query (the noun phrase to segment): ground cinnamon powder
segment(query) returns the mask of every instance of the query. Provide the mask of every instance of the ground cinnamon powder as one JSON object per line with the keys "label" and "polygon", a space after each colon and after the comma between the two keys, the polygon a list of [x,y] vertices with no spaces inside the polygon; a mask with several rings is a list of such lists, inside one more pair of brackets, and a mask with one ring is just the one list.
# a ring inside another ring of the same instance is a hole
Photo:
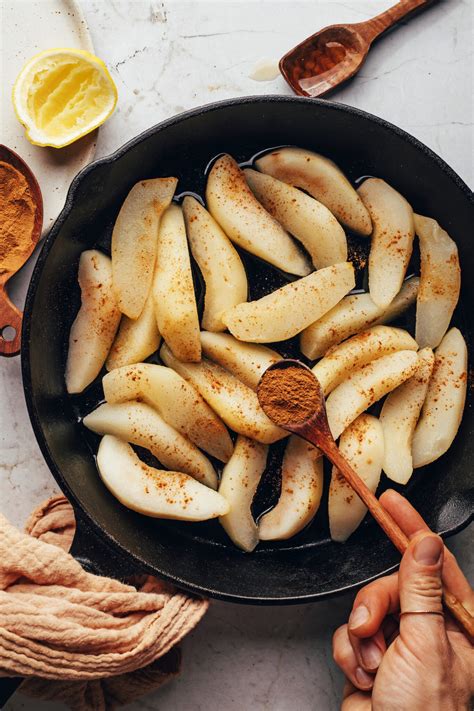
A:
{"label": "ground cinnamon powder", "polygon": [[35,204],[26,179],[18,170],[8,163],[0,161],[0,274],[16,271],[21,266],[24,254],[29,250],[34,229],[35,213]]}
{"label": "ground cinnamon powder", "polygon": [[260,382],[258,390],[258,397],[261,405],[267,415],[278,425],[284,427],[291,423],[301,423],[310,418],[321,403],[320,389],[314,375],[304,368],[295,365],[284,368],[268,369]]}

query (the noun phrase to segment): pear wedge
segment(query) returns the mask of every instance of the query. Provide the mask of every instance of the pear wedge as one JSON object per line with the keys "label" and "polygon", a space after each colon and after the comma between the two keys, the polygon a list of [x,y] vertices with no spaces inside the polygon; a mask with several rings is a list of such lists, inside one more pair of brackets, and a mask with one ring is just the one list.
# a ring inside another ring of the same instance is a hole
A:
{"label": "pear wedge", "polygon": [[283,460],[282,469],[282,482],[280,498],[276,506],[261,518],[259,524],[259,536],[261,540],[285,540],[295,535],[305,527],[314,517],[319,507],[323,489],[323,458],[319,450],[297,436],[291,436],[288,441]]}
{"label": "pear wedge", "polygon": [[208,331],[217,332],[226,330],[221,318],[222,313],[233,306],[247,300],[248,285],[246,273],[239,255],[226,235],[208,211],[193,196],[185,196],[182,206],[186,225],[186,229],[191,251],[201,271],[205,284],[204,312],[202,318],[202,327]]}
{"label": "pear wedge", "polygon": [[435,352],[435,361],[420,419],[414,432],[412,448],[413,467],[417,468],[427,465],[439,458],[448,450],[455,438],[461,422],[465,403],[467,387],[467,348],[466,343],[460,331],[456,328],[451,328],[446,334]]}
{"label": "pear wedge", "polygon": [[107,435],[102,438],[97,455],[97,464],[100,476],[106,487],[124,506],[137,512],[151,517],[189,521],[203,521],[225,515],[229,509],[229,505],[222,495],[203,485],[183,472],[160,470],[145,464],[135,453],[130,445],[111,435]]}
{"label": "pear wedge", "polygon": [[408,482],[413,472],[412,445],[413,435],[426,395],[434,364],[434,353],[429,347],[418,352],[419,363],[414,375],[388,395],[382,407],[380,418],[384,433],[385,447],[383,470],[389,478],[398,483],[404,485]]}
{"label": "pear wedge", "polygon": [[141,362],[154,353],[159,347],[161,339],[156,320],[153,295],[150,291],[141,314],[135,321],[126,316],[122,316],[119,329],[106,362],[106,367],[109,371],[124,366]]}
{"label": "pear wedge", "polygon": [[239,340],[260,343],[278,342],[293,337],[333,308],[355,285],[354,270],[351,262],[343,262],[318,271],[284,286],[258,300],[241,304],[224,313],[221,318],[232,334]]}
{"label": "pear wedge", "polygon": [[199,334],[199,321],[183,214],[179,206],[171,205],[164,214],[161,220],[158,238],[157,257],[157,264],[153,287],[156,317],[160,333],[177,358],[185,361],[198,362],[201,356],[201,350]]}
{"label": "pear wedge", "polygon": [[332,391],[326,402],[326,407],[329,425],[334,438],[337,439],[348,426],[361,414],[385,395],[393,390],[414,375],[418,364],[417,352],[411,350],[403,350],[383,356],[363,366],[350,375]]}
{"label": "pear wedge", "polygon": [[252,552],[259,542],[258,529],[251,512],[252,502],[266,464],[268,450],[268,446],[259,443],[239,435],[237,439],[232,457],[223,469],[220,485],[219,492],[229,504],[230,508],[229,512],[220,518],[220,522],[226,532],[235,545],[247,552]]}
{"label": "pear wedge", "polygon": [[304,277],[312,271],[310,263],[280,224],[267,212],[257,200],[248,186],[243,173],[233,158],[228,155],[222,155],[213,165],[209,174],[206,189],[206,203],[211,214],[230,239],[242,248],[286,272]]}
{"label": "pear wedge", "polygon": [[273,217],[306,248],[316,269],[327,267],[347,260],[347,242],[344,230],[331,212],[320,202],[299,190],[269,175],[247,168],[244,172],[247,181],[252,191],[258,200],[269,213]]}
{"label": "pear wedge", "polygon": [[367,236],[371,234],[372,226],[369,213],[355,190],[340,169],[330,160],[319,154],[304,149],[293,147],[287,147],[274,150],[256,161],[256,167],[262,172],[270,175],[279,180],[304,190],[317,200],[327,207],[340,223],[361,235]]}
{"label": "pear wedge", "polygon": [[[378,419],[368,414],[362,414],[349,426],[341,436],[339,446],[341,452],[370,490],[375,493],[380,480],[384,450],[384,439],[382,427]],[[366,506],[358,496],[346,482],[338,470],[333,466],[329,491],[328,504],[329,523],[332,540],[344,543],[361,523],[367,511]]]}
{"label": "pear wedge", "polygon": [[437,347],[448,329],[453,313],[459,298],[461,283],[461,274],[457,245],[435,220],[418,215],[414,216],[416,234],[419,239],[421,263],[421,269],[420,286],[417,298],[416,325],[416,339],[421,347]]}
{"label": "pear wedge", "polygon": [[105,399],[112,404],[126,402],[132,400],[140,400],[154,407],[167,423],[209,454],[224,462],[228,461],[233,451],[232,441],[224,424],[198,393],[193,386],[170,368],[158,365],[141,363],[120,368],[110,372],[102,379]]}
{"label": "pear wedge", "polygon": [[369,258],[369,292],[374,303],[382,308],[387,308],[401,289],[412,251],[415,231],[414,226],[413,210],[407,201],[394,189],[383,180],[375,178],[369,178],[363,182],[358,191],[371,216],[374,227]]}
{"label": "pear wedge", "polygon": [[398,317],[415,302],[419,285],[419,277],[406,279],[399,293],[386,310],[375,305],[368,293],[351,294],[345,297],[332,309],[321,318],[303,331],[300,337],[300,346],[303,354],[312,360],[324,356],[330,348],[340,343],[347,338],[371,326],[387,323]]}
{"label": "pear wedge", "polygon": [[170,469],[186,473],[212,489],[217,489],[217,476],[210,462],[200,450],[186,438],[172,427],[149,405],[135,401],[116,404],[102,404],[83,419],[83,424],[89,429],[101,435],[110,434],[132,444],[146,448],[158,459],[161,464]]}
{"label": "pear wedge", "polygon": [[335,387],[357,369],[370,362],[382,356],[401,350],[418,350],[418,344],[406,330],[380,325],[371,328],[356,335],[330,350],[312,369],[323,389],[325,395],[329,394]]}
{"label": "pear wedge", "polygon": [[155,264],[159,222],[162,214],[171,203],[177,184],[177,178],[161,178],[141,181],[134,186],[126,198],[120,210],[113,229],[111,247],[114,291],[120,310],[131,319],[137,319],[141,314],[151,287]]}
{"label": "pear wedge", "polygon": [[233,374],[251,389],[256,391],[260,379],[267,368],[282,358],[277,352],[265,346],[243,342],[238,340],[229,334],[201,331],[201,342],[203,354]]}
{"label": "pear wedge", "polygon": [[160,351],[161,359],[168,367],[172,368],[195,387],[210,406],[233,431],[255,440],[264,444],[269,444],[288,436],[287,432],[273,424],[260,407],[256,393],[233,375],[218,365],[203,358],[199,364],[184,363],[175,358],[168,347],[164,343]]}
{"label": "pear wedge", "polygon": [[103,366],[113,342],[118,328],[121,316],[112,287],[112,266],[109,258],[96,250],[87,250],[80,255],[78,278],[81,291],[81,306],[71,328],[69,339],[69,345],[65,376],[67,391],[72,394],[81,392],[96,378]]}

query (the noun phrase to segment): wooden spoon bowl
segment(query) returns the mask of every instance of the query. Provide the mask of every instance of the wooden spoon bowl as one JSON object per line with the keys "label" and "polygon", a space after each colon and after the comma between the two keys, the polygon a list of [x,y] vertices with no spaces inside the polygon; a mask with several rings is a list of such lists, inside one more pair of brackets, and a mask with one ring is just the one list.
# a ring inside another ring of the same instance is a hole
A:
{"label": "wooden spoon bowl", "polygon": [[279,64],[281,73],[297,95],[317,97],[323,95],[354,76],[361,67],[374,40],[387,31],[403,18],[407,18],[430,4],[434,0],[402,0],[399,3],[377,16],[365,22],[353,24],[340,24],[327,27],[308,38],[284,55]]}
{"label": "wooden spoon bowl", "polygon": [[[9,280],[25,263],[32,253],[41,235],[43,222],[43,204],[41,192],[38,182],[28,166],[15,152],[3,145],[0,145],[0,161],[10,165],[22,174],[26,181],[34,206],[34,218],[32,231],[22,245],[16,245],[14,257],[10,255],[4,255],[4,261],[0,260],[0,355],[7,356],[13,356],[19,353],[21,342],[22,313],[9,298],[6,289],[6,285]],[[13,329],[12,338],[8,338],[8,330]]]}

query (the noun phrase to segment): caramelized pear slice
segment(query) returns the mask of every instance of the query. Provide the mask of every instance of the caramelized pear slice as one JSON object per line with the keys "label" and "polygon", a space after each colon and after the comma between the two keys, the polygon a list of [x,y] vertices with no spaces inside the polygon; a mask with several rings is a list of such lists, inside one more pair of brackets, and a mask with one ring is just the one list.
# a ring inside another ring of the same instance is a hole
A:
{"label": "caramelized pear slice", "polygon": [[267,212],[257,200],[248,186],[243,173],[233,158],[228,155],[222,155],[213,165],[209,174],[206,190],[206,199],[209,211],[230,239],[242,248],[285,272],[304,277],[312,271],[310,263],[281,225]]}
{"label": "caramelized pear slice", "polygon": [[252,552],[259,542],[258,529],[251,512],[251,507],[254,496],[266,465],[268,446],[259,443],[239,435],[237,439],[232,457],[223,469],[219,490],[219,492],[231,506],[229,512],[220,518],[220,522],[228,535],[235,545],[247,552]]}
{"label": "caramelized pear slice", "polygon": [[202,521],[225,515],[229,509],[229,505],[222,495],[203,485],[185,473],[176,471],[162,470],[149,466],[139,459],[129,444],[111,435],[107,435],[102,438],[97,455],[97,465],[101,479],[112,494],[125,506],[139,513],[153,517],[189,521]]}
{"label": "caramelized pear slice", "polygon": [[359,187],[358,192],[369,212],[374,226],[369,257],[369,292],[374,303],[382,308],[387,308],[401,289],[409,261],[412,253],[414,234],[414,225],[413,210],[407,201],[394,189],[383,180],[375,178],[369,178]]}
{"label": "caramelized pear slice", "polygon": [[81,306],[71,328],[69,339],[69,348],[65,376],[67,391],[71,393],[80,393],[96,378],[103,366],[113,342],[120,320],[121,315],[112,288],[112,266],[109,258],[96,250],[89,250],[82,253],[80,258],[78,277],[81,293]]}
{"label": "caramelized pear slice", "polygon": [[344,262],[320,270],[286,285],[258,300],[241,304],[224,313],[221,318],[232,334],[240,340],[261,343],[277,342],[291,338],[332,309],[355,285],[354,270],[351,262]]}
{"label": "caramelized pear slice", "polygon": [[201,350],[199,333],[200,329],[184,220],[181,208],[176,205],[171,205],[162,216],[158,237],[157,264],[153,287],[156,317],[160,333],[176,357],[184,361],[199,362],[201,355]]}
{"label": "caramelized pear slice", "polygon": [[151,288],[156,256],[156,250],[158,235],[158,228],[161,216],[170,204],[176,188],[177,178],[160,178],[141,181],[134,186],[126,198],[120,210],[113,229],[111,246],[113,275],[113,288],[120,310],[131,319],[136,319],[140,316]]}
{"label": "caramelized pear slice", "polygon": [[319,450],[297,436],[291,436],[288,441],[284,456],[282,467],[282,482],[280,498],[276,506],[261,518],[259,524],[259,536],[261,540],[285,540],[295,535],[305,527],[314,517],[319,507],[323,489],[323,458]]}
{"label": "caramelized pear slice", "polygon": [[[371,491],[375,493],[380,480],[384,450],[384,440],[382,427],[378,419],[365,413],[359,416],[345,431],[341,436],[339,444],[339,449]],[[358,527],[364,518],[367,511],[366,506],[358,496],[346,482],[338,470],[333,465],[328,502],[328,509],[331,538],[335,541],[344,543]]]}
{"label": "caramelized pear slice", "polygon": [[180,433],[172,427],[149,405],[135,401],[116,404],[103,404],[84,418],[83,423],[87,428],[101,435],[110,434],[125,441],[148,449],[165,467],[188,474],[202,483],[214,489],[217,489],[217,476],[210,462],[199,449]]}
{"label": "caramelized pear slice", "polygon": [[420,419],[415,430],[412,447],[413,467],[418,468],[431,463],[443,455],[449,448],[454,440],[460,425],[465,404],[467,385],[467,348],[466,343],[460,331],[456,328],[451,328],[446,334],[435,352],[435,361],[432,375],[429,384]]}
{"label": "caramelized pear slice", "polygon": [[367,236],[371,234],[372,226],[369,213],[355,190],[340,169],[330,160],[319,154],[304,149],[292,147],[287,147],[274,150],[256,161],[256,166],[259,170],[293,186],[304,190],[328,208],[337,219],[345,226],[361,235]]}
{"label": "caramelized pear slice", "polygon": [[208,331],[217,332],[226,330],[221,318],[223,312],[247,299],[248,286],[246,273],[240,257],[230,241],[217,223],[207,210],[193,196],[186,196],[182,204],[188,239],[192,253],[201,271],[205,284],[204,312],[202,318],[202,327]]}
{"label": "caramelized pear slice", "polygon": [[347,260],[347,242],[344,230],[331,212],[324,205],[300,190],[270,176],[247,168],[244,172],[247,181],[255,196],[267,211],[290,233],[303,244],[309,254],[316,269],[320,269]]}
{"label": "caramelized pear slice", "polygon": [[415,230],[419,239],[421,263],[420,285],[417,298],[416,325],[416,339],[421,347],[437,347],[448,329],[453,313],[459,298],[461,282],[461,274],[457,247],[455,243],[436,221],[427,217],[415,215]]}
{"label": "caramelized pear slice", "polygon": [[106,367],[109,371],[124,366],[141,362],[151,355],[158,349],[161,339],[156,320],[153,295],[150,291],[141,314],[135,321],[126,316],[122,316],[119,329],[106,362]]}

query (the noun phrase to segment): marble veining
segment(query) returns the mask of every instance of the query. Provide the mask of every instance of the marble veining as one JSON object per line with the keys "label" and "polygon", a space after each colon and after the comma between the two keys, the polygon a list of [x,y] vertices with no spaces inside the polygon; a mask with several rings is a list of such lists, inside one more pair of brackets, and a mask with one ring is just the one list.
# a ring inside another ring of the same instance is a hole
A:
{"label": "marble veining", "polygon": [[[345,3],[319,0],[295,1],[169,1],[81,0],[97,53],[107,62],[119,89],[119,103],[116,113],[99,132],[97,157],[110,153],[139,132],[176,113],[209,102],[230,97],[256,94],[291,93],[281,76],[270,82],[254,82],[248,75],[261,56],[276,59],[314,30],[335,22],[357,22],[376,14],[392,4],[390,0],[353,0]],[[343,681],[331,659],[331,632],[347,618],[352,595],[315,605],[271,609],[215,603],[198,629],[184,643],[184,669],[181,678],[154,694],[125,708],[129,711],[147,710],[212,711],[337,711]],[[461,0],[442,0],[375,45],[357,79],[333,95],[333,100],[360,107],[383,117],[414,134],[443,157],[469,185],[473,185],[473,111],[471,99],[473,75],[472,4]],[[33,436],[23,398],[19,358],[0,360],[0,510],[20,526],[34,506],[57,490]],[[471,531],[464,532],[449,542],[467,573],[474,574]],[[7,706],[8,711],[50,711],[65,708],[58,704],[44,704],[16,695]],[[32,267],[30,262],[12,282],[12,297],[22,305]],[[23,0],[23,12],[29,12],[35,3]]]}

